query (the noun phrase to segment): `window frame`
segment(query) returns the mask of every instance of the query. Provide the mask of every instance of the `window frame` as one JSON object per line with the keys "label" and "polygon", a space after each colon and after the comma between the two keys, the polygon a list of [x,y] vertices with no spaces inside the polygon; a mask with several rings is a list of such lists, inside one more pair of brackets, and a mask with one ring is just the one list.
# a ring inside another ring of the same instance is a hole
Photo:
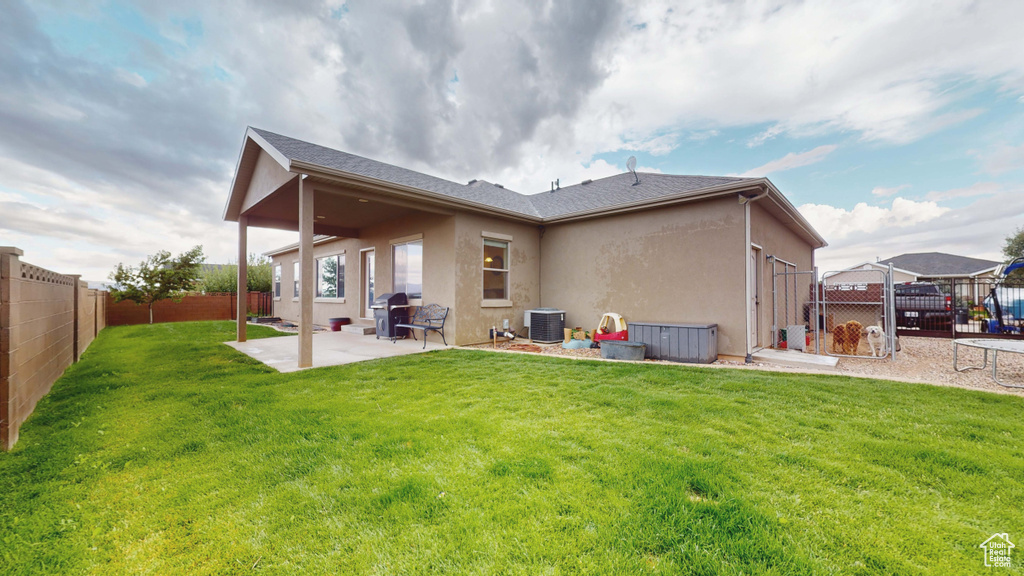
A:
{"label": "window frame", "polygon": [[[481,287],[481,308],[504,308],[514,306],[511,297],[512,276],[511,269],[511,260],[513,236],[495,232],[481,231],[482,236],[480,257],[478,261],[481,265]],[[503,268],[492,268],[486,267],[485,257],[487,242],[504,243],[504,257]],[[484,284],[488,274],[505,274],[504,298],[488,298],[485,293]]]}
{"label": "window frame", "polygon": [[299,301],[300,291],[301,266],[299,260],[293,260],[293,296],[292,301]]}
{"label": "window frame", "polygon": [[[344,303],[346,299],[345,292],[346,272],[345,268],[346,264],[346,251],[341,251],[330,254],[314,257],[316,272],[314,299],[315,302],[321,301],[325,302]],[[332,258],[336,259],[340,277],[336,283],[335,287],[337,294],[336,296],[321,296],[321,289],[322,284],[321,275],[321,261],[326,260]]]}
{"label": "window frame", "polygon": [[274,298],[275,301],[280,301],[282,289],[282,275],[283,271],[281,263],[276,263],[273,268],[273,279],[272,277]]}
{"label": "window frame", "polygon": [[[393,293],[398,291],[398,285],[396,275],[397,271],[396,260],[396,249],[400,246],[406,246],[414,244],[418,244],[420,248],[420,278],[423,283],[423,278],[424,264],[423,260],[425,255],[423,238],[423,234],[415,234],[410,236],[390,240],[391,271],[391,288]],[[415,297],[408,295],[408,300],[410,305],[419,306],[423,304],[423,291],[425,287],[421,283],[421,292],[419,296]],[[405,285],[408,286],[408,278],[406,278]]]}

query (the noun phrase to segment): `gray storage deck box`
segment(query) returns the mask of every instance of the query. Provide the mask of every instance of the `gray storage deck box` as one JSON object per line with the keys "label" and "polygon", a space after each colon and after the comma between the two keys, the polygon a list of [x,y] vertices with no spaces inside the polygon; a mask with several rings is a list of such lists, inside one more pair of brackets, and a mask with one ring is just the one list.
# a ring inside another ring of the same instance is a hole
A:
{"label": "gray storage deck box", "polygon": [[630,340],[646,343],[645,358],[692,363],[712,363],[717,360],[717,324],[669,324],[638,322],[630,322],[628,326]]}

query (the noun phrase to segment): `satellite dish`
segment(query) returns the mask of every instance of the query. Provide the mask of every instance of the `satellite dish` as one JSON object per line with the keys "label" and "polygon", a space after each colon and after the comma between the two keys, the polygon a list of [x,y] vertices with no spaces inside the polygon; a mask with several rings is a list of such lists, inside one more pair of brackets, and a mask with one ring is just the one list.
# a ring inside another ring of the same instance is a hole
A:
{"label": "satellite dish", "polygon": [[630,156],[627,161],[627,169],[634,173],[635,181],[632,185],[634,186],[640,184],[640,181],[637,175],[635,170],[636,166],[636,160],[635,156]]}

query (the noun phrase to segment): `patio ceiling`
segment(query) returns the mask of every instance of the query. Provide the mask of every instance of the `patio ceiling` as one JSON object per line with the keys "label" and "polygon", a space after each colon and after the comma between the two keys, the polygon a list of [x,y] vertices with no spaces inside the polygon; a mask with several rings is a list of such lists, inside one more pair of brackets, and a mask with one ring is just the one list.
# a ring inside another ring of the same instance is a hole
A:
{"label": "patio ceiling", "polygon": [[[447,214],[453,213],[447,209],[390,197],[365,187],[339,184],[328,179],[308,177],[303,186],[312,186],[314,190],[314,233],[351,238],[359,237],[360,229],[398,218],[425,212]],[[297,175],[243,213],[247,217],[249,226],[299,231],[299,176]]]}

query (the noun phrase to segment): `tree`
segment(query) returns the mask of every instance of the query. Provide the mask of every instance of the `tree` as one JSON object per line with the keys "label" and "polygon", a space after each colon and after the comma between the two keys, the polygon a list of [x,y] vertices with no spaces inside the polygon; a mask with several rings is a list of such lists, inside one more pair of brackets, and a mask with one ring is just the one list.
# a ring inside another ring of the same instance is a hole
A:
{"label": "tree", "polygon": [[[237,293],[237,265],[229,264],[216,268],[207,268],[202,271],[198,289],[206,293]],[[272,272],[271,261],[263,255],[250,254],[247,261],[247,292],[268,292],[272,290]]]}
{"label": "tree", "polygon": [[[1006,259],[1006,264],[1017,258],[1024,257],[1024,227],[1020,227],[1012,234],[1006,237],[1003,249],[1003,253]],[[1007,278],[1017,281],[1024,281],[1024,269],[1020,269],[1010,274]]]}
{"label": "tree", "polygon": [[199,275],[200,266],[204,258],[201,245],[172,258],[169,252],[161,251],[149,256],[136,268],[119,263],[116,270],[109,277],[115,283],[110,292],[115,301],[129,300],[148,307],[150,324],[153,324],[153,304],[164,299],[172,299],[179,301],[195,284]]}

